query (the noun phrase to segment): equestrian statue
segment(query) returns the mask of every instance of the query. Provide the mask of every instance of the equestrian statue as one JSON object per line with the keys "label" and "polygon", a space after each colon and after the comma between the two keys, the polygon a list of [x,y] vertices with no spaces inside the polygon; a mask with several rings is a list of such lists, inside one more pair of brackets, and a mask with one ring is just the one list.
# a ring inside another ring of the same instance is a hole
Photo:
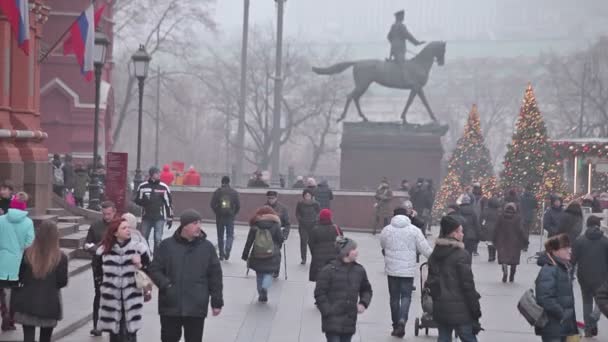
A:
{"label": "equestrian statue", "polygon": [[362,112],[359,101],[362,96],[373,82],[389,88],[411,90],[401,117],[403,124],[408,125],[406,115],[416,95],[420,98],[434,123],[438,121],[429,105],[423,89],[427,82],[430,71],[435,61],[440,67],[445,63],[446,41],[436,41],[428,43],[416,56],[409,60],[405,60],[406,41],[410,41],[417,46],[426,42],[416,40],[403,23],[404,11],[395,12],[396,21],[392,26],[387,38],[391,44],[391,50],[390,57],[386,60],[364,60],[343,62],[324,68],[313,67],[313,72],[320,75],[333,75],[338,74],[352,67],[355,84],[355,89],[348,94],[343,113],[337,121],[342,121],[346,116],[350,105],[353,100],[359,115],[364,121],[368,121],[367,117]]}

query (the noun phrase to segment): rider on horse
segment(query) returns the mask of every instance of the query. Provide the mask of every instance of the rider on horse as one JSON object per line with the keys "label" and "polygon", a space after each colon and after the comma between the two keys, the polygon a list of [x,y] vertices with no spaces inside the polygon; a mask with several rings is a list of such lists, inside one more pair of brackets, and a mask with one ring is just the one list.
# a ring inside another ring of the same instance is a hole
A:
{"label": "rider on horse", "polygon": [[390,54],[389,60],[393,60],[400,64],[405,62],[406,46],[406,41],[410,41],[412,43],[417,46],[426,43],[423,41],[419,41],[409,32],[404,24],[404,10],[400,10],[394,14],[396,19],[395,23],[392,25],[387,37],[391,45]]}

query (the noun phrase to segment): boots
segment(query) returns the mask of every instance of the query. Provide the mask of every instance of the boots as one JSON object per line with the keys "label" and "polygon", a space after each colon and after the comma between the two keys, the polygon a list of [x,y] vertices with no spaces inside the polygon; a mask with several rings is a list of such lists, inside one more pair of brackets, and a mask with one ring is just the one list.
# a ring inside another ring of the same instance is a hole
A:
{"label": "boots", "polygon": [[488,245],[488,262],[494,262],[496,259],[496,248],[492,245]]}
{"label": "boots", "polygon": [[507,265],[503,265],[505,264],[501,265],[502,269],[503,276],[502,278],[502,282],[505,283],[507,282],[508,273],[508,269]]}
{"label": "boots", "polygon": [[510,268],[509,282],[513,283],[516,271],[517,266],[515,265],[511,265]]}
{"label": "boots", "polygon": [[399,321],[394,327],[391,336],[402,338],[405,336],[405,322],[401,321]]}

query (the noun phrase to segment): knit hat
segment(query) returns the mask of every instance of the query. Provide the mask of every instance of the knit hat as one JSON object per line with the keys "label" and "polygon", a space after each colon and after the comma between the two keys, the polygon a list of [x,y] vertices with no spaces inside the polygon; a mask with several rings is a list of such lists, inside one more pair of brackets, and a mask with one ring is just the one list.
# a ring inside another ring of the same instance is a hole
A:
{"label": "knit hat", "polygon": [[504,208],[505,213],[509,213],[514,214],[517,212],[517,208],[515,203],[511,202],[505,205],[505,210]]}
{"label": "knit hat", "polygon": [[154,174],[160,173],[160,169],[158,167],[154,166],[153,166],[149,168],[149,172],[148,173],[151,178]]}
{"label": "knit hat", "polygon": [[273,190],[269,190],[268,192],[267,190],[266,196],[269,197],[278,197],[278,192]]}
{"label": "knit hat", "polygon": [[461,225],[461,223],[453,217],[451,216],[443,216],[440,222],[440,236],[445,237],[449,235],[453,232],[457,230]]}
{"label": "knit hat", "polygon": [[406,209],[413,209],[413,203],[409,200],[407,200],[403,202],[403,208]]}
{"label": "knit hat", "polygon": [[355,241],[351,239],[341,236],[337,236],[335,244],[338,255],[338,258],[341,259],[347,256],[351,251],[356,249],[357,245]]}
{"label": "knit hat", "polygon": [[586,223],[587,227],[596,227],[601,226],[601,222],[603,219],[602,217],[594,216],[596,215],[592,215],[587,218],[587,222]]}
{"label": "knit hat", "polygon": [[227,176],[223,176],[221,180],[221,184],[224,185],[230,184],[230,178]]}
{"label": "knit hat", "polygon": [[545,250],[548,252],[553,252],[563,248],[566,248],[571,246],[571,244],[569,236],[565,234],[559,234],[561,235],[554,236],[548,239],[545,243]]}
{"label": "knit hat", "polygon": [[332,222],[332,217],[333,215],[330,209],[322,209],[319,214],[319,222],[322,224],[331,224]]}
{"label": "knit hat", "polygon": [[200,221],[202,218],[200,214],[200,213],[193,209],[187,209],[181,214],[180,219],[180,225],[178,229],[180,229],[189,224],[195,222]]}

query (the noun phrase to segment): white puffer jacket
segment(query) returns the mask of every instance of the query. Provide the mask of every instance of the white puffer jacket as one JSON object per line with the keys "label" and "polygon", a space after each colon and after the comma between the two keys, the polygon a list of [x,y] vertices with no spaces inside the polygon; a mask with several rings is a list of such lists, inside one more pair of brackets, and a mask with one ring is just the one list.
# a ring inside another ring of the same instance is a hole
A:
{"label": "white puffer jacket", "polygon": [[382,229],[380,236],[380,241],[385,257],[385,271],[389,276],[400,277],[415,277],[417,269],[416,260],[416,256],[417,252],[428,258],[432,254],[432,249],[420,229],[412,225],[408,217],[402,215],[398,215],[392,218],[391,224]]}

